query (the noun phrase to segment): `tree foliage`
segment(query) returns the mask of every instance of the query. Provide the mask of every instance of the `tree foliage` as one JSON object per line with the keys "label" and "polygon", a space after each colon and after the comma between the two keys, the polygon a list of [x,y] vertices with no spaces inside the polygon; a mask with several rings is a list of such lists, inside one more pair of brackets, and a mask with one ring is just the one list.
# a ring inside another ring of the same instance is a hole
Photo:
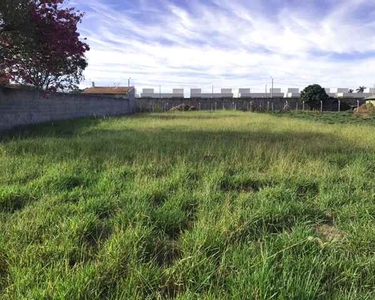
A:
{"label": "tree foliage", "polygon": [[357,88],[356,92],[359,93],[364,93],[364,92],[366,88],[365,86],[361,86]]}
{"label": "tree foliage", "polygon": [[303,101],[307,104],[308,104],[311,109],[315,109],[320,107],[320,103],[321,101],[324,103],[328,101],[329,97],[324,88],[317,84],[313,84],[315,85],[310,85],[304,89],[301,93],[301,101]]}
{"label": "tree foliage", "polygon": [[87,65],[85,53],[90,47],[80,39],[77,26],[81,21],[83,14],[73,8],[64,8],[65,0],[0,0],[0,70],[14,82],[33,86],[39,89],[51,91],[74,89],[83,77],[82,73]]}

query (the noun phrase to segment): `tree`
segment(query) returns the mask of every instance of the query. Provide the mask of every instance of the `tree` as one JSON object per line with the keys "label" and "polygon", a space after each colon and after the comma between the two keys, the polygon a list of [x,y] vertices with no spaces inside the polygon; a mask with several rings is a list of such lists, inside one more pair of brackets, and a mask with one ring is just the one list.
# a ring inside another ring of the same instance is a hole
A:
{"label": "tree", "polygon": [[6,71],[0,70],[0,86],[5,86],[9,84],[10,83],[10,79],[8,75],[4,72]]}
{"label": "tree", "polygon": [[349,89],[348,92],[349,93],[353,93],[355,91],[353,89]]}
{"label": "tree", "polygon": [[1,0],[0,9],[0,55],[2,59],[0,63],[0,70],[8,76],[12,82],[33,86],[39,89],[50,91],[75,89],[83,77],[83,72],[87,65],[85,52],[89,50],[89,46],[81,40],[77,31],[77,25],[81,22],[83,14],[73,8],[64,8],[65,0]]}
{"label": "tree", "polygon": [[359,86],[361,87],[357,88],[356,92],[359,93],[364,93],[364,92],[366,88],[365,86]]}
{"label": "tree", "polygon": [[304,89],[301,93],[301,100],[305,102],[305,103],[309,105],[310,109],[315,109],[320,107],[320,104],[321,100],[324,104],[327,100],[328,102],[329,97],[326,92],[324,88],[317,84],[313,84],[315,85],[310,85]]}

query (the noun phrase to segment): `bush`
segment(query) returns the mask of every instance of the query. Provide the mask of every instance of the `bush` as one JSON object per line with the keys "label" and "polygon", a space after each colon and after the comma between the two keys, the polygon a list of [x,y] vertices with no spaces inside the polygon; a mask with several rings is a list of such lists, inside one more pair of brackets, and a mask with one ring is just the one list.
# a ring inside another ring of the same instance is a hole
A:
{"label": "bush", "polygon": [[349,104],[345,102],[341,102],[340,105],[340,110],[343,111],[347,111],[352,109],[352,108]]}
{"label": "bush", "polygon": [[356,117],[360,117],[363,119],[368,119],[374,116],[375,116],[375,106],[371,103],[366,103],[359,107],[354,110],[354,116]]}
{"label": "bush", "polygon": [[326,92],[320,85],[316,84],[312,85],[310,85],[304,89],[301,93],[301,101],[304,101],[310,108],[311,109],[318,109],[320,106],[320,102],[323,101],[323,104],[329,100],[329,97]]}
{"label": "bush", "polygon": [[174,107],[170,109],[171,112],[176,111],[195,111],[197,110],[196,107],[185,104],[181,104],[179,105]]}

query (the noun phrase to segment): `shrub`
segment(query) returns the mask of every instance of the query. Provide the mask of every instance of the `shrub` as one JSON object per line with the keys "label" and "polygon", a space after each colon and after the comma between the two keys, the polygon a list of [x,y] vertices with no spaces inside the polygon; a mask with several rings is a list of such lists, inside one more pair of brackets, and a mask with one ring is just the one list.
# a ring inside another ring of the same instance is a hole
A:
{"label": "shrub", "polygon": [[313,85],[310,85],[304,89],[301,93],[301,101],[304,101],[310,108],[311,109],[316,109],[320,107],[320,103],[322,100],[324,104],[326,102],[330,99],[326,92],[320,85],[316,84]]}
{"label": "shrub", "polygon": [[196,107],[185,104],[181,104],[179,105],[174,107],[170,109],[171,112],[176,111],[195,111],[197,110]]}

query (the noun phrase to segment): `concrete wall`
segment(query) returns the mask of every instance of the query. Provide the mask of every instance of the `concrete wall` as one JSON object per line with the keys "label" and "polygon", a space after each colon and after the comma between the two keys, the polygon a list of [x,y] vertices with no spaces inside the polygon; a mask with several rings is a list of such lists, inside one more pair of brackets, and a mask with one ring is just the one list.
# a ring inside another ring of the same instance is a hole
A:
{"label": "concrete wall", "polygon": [[283,109],[287,100],[290,107],[291,106],[296,107],[300,104],[298,99],[268,98],[253,98],[249,99],[233,98],[224,98],[216,97],[218,98],[207,99],[197,98],[163,99],[137,98],[136,103],[137,111],[143,112],[166,111],[173,107],[183,103],[193,106],[200,110],[225,109],[250,110],[272,109],[277,110]]}
{"label": "concrete wall", "polygon": [[[137,112],[154,112],[167,111],[172,108],[183,103],[191,106],[195,106],[198,110],[218,110],[225,109],[250,110],[254,111],[259,110],[282,110],[288,105],[289,109],[294,110],[309,109],[308,105],[303,105],[299,98],[291,98],[287,99],[283,98],[251,98],[247,99],[235,98],[228,98],[224,99],[220,98],[206,99],[197,98],[163,99],[139,98],[136,101]],[[327,102],[323,107],[323,111],[338,111],[338,103],[337,99],[333,99]],[[352,106],[357,106],[357,99],[348,98],[350,99],[340,99],[341,103],[346,103]],[[367,101],[363,99],[364,100],[359,100],[361,105]]]}
{"label": "concrete wall", "polygon": [[135,99],[136,94],[135,96],[136,91],[134,87],[128,92],[127,97],[129,100],[130,106],[132,111],[135,111],[136,108]]}
{"label": "concrete wall", "polygon": [[18,126],[58,120],[64,120],[82,117],[126,115],[135,112],[136,107],[134,98],[124,99],[107,96],[96,96],[77,94],[63,94],[59,93],[47,94],[37,92],[37,91],[6,88],[0,88],[0,131],[11,129]]}

